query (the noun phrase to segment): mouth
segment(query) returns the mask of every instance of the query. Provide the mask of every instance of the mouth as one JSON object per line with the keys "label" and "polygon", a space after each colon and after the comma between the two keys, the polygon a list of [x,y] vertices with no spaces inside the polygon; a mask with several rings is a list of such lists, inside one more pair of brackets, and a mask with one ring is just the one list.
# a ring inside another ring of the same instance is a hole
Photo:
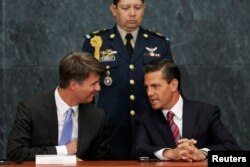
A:
{"label": "mouth", "polygon": [[154,98],[150,98],[152,99],[149,99],[151,104],[154,105],[158,102],[158,99]]}
{"label": "mouth", "polygon": [[96,95],[96,93],[92,93],[91,96],[93,99]]}
{"label": "mouth", "polygon": [[92,93],[91,93],[89,97],[89,98],[93,99],[96,95],[96,92]]}
{"label": "mouth", "polygon": [[138,22],[134,20],[129,20],[128,23],[131,24],[136,24]]}

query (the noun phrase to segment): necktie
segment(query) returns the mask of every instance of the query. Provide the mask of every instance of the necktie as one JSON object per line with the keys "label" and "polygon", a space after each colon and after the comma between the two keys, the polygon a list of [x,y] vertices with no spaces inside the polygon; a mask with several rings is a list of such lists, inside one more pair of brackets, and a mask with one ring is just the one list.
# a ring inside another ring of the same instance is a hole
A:
{"label": "necktie", "polygon": [[133,37],[131,33],[128,33],[128,35],[127,33],[125,37],[127,41],[126,42],[126,46],[128,53],[129,57],[131,58],[132,57],[133,49],[132,45],[131,44],[131,39],[133,39]]}
{"label": "necktie", "polygon": [[171,111],[170,110],[167,114],[167,119],[171,128],[173,135],[173,136],[175,140],[176,145],[178,141],[181,137],[179,130],[177,126],[173,120],[173,118],[175,114]]}
{"label": "necktie", "polygon": [[63,145],[68,144],[71,140],[73,126],[72,119],[72,113],[75,111],[71,108],[70,107],[67,111],[67,113],[64,123],[61,136],[59,143],[59,145]]}

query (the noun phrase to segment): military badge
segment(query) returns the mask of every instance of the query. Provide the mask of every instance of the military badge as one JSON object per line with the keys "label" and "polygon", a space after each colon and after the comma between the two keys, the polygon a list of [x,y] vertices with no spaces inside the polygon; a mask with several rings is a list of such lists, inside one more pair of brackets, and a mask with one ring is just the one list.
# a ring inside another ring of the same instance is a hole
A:
{"label": "military badge", "polygon": [[97,60],[101,59],[100,58],[100,49],[102,45],[102,38],[99,36],[93,36],[95,37],[91,38],[90,42],[91,44],[95,49],[94,55]]}
{"label": "military badge", "polygon": [[111,86],[112,84],[112,78],[110,76],[106,76],[104,79],[104,84],[107,86]]}
{"label": "military badge", "polygon": [[159,53],[155,53],[155,51],[159,48],[157,47],[152,47],[154,48],[146,47],[146,50],[149,52],[144,54],[145,56],[156,57],[160,57],[160,54]]}
{"label": "military badge", "polygon": [[106,65],[106,77],[104,79],[104,85],[109,86],[113,85],[112,84],[112,78],[110,76],[110,71],[109,70],[110,66],[108,65]]}
{"label": "military badge", "polygon": [[106,49],[105,51],[101,51],[100,53],[100,57],[99,61],[102,62],[107,62],[116,61],[116,57],[117,51],[115,51],[111,49]]}

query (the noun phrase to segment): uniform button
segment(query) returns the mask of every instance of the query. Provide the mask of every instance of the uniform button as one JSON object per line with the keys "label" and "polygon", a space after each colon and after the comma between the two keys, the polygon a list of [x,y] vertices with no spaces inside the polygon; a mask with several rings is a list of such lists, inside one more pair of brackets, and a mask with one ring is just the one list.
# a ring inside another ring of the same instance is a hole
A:
{"label": "uniform button", "polygon": [[135,115],[135,111],[134,110],[130,110],[130,115],[133,116]]}
{"label": "uniform button", "polygon": [[129,67],[130,70],[133,70],[135,68],[133,64],[130,64]]}
{"label": "uniform button", "polygon": [[110,71],[108,69],[106,72],[106,75],[110,76],[108,75],[110,75]]}
{"label": "uniform button", "polygon": [[106,69],[109,69],[111,67],[108,65],[107,64]]}
{"label": "uniform button", "polygon": [[135,96],[134,95],[130,95],[130,100],[133,100],[131,101],[135,100]]}
{"label": "uniform button", "polygon": [[135,80],[131,79],[130,79],[129,83],[132,85],[136,84],[135,83]]}

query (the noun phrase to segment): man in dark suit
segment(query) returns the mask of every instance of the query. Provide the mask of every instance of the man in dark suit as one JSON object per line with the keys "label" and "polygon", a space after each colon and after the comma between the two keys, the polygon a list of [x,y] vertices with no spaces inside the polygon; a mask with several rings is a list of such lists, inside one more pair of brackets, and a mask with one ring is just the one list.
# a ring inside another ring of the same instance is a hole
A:
{"label": "man in dark suit", "polygon": [[153,110],[142,112],[137,115],[136,130],[136,136],[132,153],[134,158],[138,158],[142,156],[156,157],[162,160],[169,160],[200,161],[206,159],[207,151],[212,150],[240,150],[240,148],[231,135],[224,126],[220,119],[220,112],[219,107],[200,102],[188,100],[184,96],[180,94],[181,78],[180,72],[177,66],[170,61],[164,60],[159,61],[154,61],[144,67],[145,74],[144,79],[147,94]]}
{"label": "man in dark suit", "polygon": [[[103,159],[107,157],[108,153],[107,143],[105,133],[105,115],[103,111],[90,103],[92,101],[96,93],[100,90],[99,79],[103,70],[98,61],[91,55],[85,52],[72,52],[68,54],[61,60],[59,68],[59,86],[55,89],[46,93],[34,96],[28,99],[21,101],[18,106],[15,121],[8,140],[7,151],[7,158],[14,161],[33,160],[37,154],[62,154],[66,155],[75,154],[79,158],[85,160]],[[66,131],[65,123],[67,119],[68,109],[72,111],[70,118],[70,131]],[[68,141],[62,141],[64,137],[68,138]]]}
{"label": "man in dark suit", "polygon": [[145,108],[150,108],[150,106],[143,85],[143,65],[148,63],[149,61],[164,58],[172,60],[172,56],[171,52],[169,39],[158,34],[144,29],[140,26],[144,15],[145,5],[144,0],[114,0],[110,7],[111,12],[115,18],[117,23],[113,28],[92,33],[85,35],[86,40],[84,42],[82,49],[94,54],[106,71],[101,78],[100,83],[102,88],[96,101],[97,106],[103,109],[106,113],[109,124],[109,136],[111,155],[112,159],[130,159],[133,131],[134,131],[133,124],[135,114]]}

